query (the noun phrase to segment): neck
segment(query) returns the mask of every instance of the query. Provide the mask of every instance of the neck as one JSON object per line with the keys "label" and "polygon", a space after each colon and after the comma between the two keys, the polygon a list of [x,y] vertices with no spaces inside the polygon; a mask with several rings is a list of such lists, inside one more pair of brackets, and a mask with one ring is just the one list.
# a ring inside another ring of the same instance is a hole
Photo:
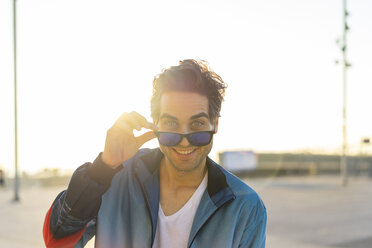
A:
{"label": "neck", "polygon": [[207,170],[206,163],[206,159],[204,159],[198,167],[191,171],[180,171],[173,167],[170,161],[169,162],[165,156],[161,161],[160,172],[160,180],[161,180],[172,188],[175,189],[186,187],[191,188],[197,188],[200,184],[204,177]]}

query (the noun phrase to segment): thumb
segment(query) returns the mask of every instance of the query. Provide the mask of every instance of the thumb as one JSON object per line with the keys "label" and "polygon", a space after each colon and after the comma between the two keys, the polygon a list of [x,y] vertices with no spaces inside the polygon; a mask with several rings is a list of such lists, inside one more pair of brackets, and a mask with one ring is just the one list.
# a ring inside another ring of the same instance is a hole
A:
{"label": "thumb", "polygon": [[136,140],[138,147],[140,147],[145,143],[150,140],[154,138],[156,138],[156,136],[154,132],[152,131],[148,131],[150,132],[147,132],[137,137],[136,136]]}

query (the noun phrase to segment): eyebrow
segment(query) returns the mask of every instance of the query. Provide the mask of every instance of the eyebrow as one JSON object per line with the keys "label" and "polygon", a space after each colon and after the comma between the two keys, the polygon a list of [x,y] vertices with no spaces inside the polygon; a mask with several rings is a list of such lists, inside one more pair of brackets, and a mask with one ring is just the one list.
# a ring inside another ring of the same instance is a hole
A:
{"label": "eyebrow", "polygon": [[176,120],[177,120],[179,119],[175,117],[165,113],[166,114],[162,114],[160,117],[160,120],[166,118]]}
{"label": "eyebrow", "polygon": [[[204,113],[206,112],[203,112],[199,113],[190,117],[191,120],[196,119],[202,117],[209,118],[208,114]],[[160,116],[160,120],[165,118],[174,120],[178,120],[178,118],[173,116],[166,113],[165,113]]]}
{"label": "eyebrow", "polygon": [[202,117],[204,117],[209,118],[208,114],[204,113],[206,112],[201,112],[201,113],[191,116],[190,119],[196,119]]}

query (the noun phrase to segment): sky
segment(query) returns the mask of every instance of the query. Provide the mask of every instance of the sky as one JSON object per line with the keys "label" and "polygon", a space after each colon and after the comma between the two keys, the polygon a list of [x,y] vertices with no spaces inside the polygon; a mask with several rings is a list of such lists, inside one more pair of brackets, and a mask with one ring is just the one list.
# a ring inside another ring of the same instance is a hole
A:
{"label": "sky", "polygon": [[[104,146],[106,131],[123,112],[136,111],[150,120],[150,101],[153,77],[164,68],[177,64],[179,60],[191,58],[207,60],[211,68],[227,82],[228,86],[217,133],[210,156],[215,159],[218,152],[228,150],[252,150],[258,152],[302,151],[335,153],[340,152],[342,141],[342,67],[334,62],[342,58],[336,40],[342,36],[342,0],[328,0],[297,1],[293,0],[213,0],[162,0],[158,1],[76,0],[17,0],[18,98],[18,149],[20,170],[32,173],[47,167],[52,168],[73,169],[88,161],[93,161]],[[372,45],[372,2],[365,0],[348,1],[350,31],[348,35],[348,57],[352,66],[347,73],[347,137],[351,154],[360,151],[360,140],[365,137],[372,137],[371,95],[372,89]],[[0,166],[11,174],[14,164],[14,130],[12,0],[0,0]],[[144,147],[157,147],[157,140],[145,143]]]}

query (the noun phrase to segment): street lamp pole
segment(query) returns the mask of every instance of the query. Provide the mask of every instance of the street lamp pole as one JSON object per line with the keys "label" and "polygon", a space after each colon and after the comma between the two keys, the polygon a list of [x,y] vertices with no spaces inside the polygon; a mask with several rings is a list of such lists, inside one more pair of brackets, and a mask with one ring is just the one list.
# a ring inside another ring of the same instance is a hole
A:
{"label": "street lamp pole", "polygon": [[350,65],[347,60],[346,51],[347,53],[347,41],[346,36],[349,29],[347,22],[347,18],[349,14],[346,7],[346,0],[343,0],[343,30],[342,45],[343,63],[342,62],[343,69],[343,126],[342,130],[343,134],[342,155],[341,160],[341,167],[342,185],[345,186],[348,184],[348,175],[347,152],[347,147],[348,149],[347,142],[347,80],[346,76],[347,69]]}
{"label": "street lamp pole", "polygon": [[17,202],[20,200],[19,195],[19,186],[18,167],[18,138],[17,107],[17,51],[16,47],[17,43],[16,37],[17,39],[16,32],[16,0],[13,0],[13,35],[14,57],[14,114],[15,146],[15,166],[14,187],[14,201]]}

